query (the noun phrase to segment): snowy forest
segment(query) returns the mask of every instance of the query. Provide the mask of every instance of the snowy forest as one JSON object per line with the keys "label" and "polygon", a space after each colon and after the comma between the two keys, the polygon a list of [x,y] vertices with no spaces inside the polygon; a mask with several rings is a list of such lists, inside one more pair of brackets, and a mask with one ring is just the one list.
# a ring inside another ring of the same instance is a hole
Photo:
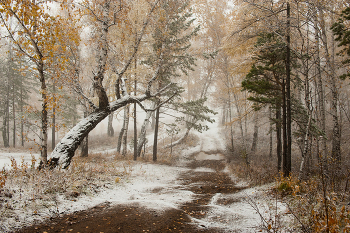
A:
{"label": "snowy forest", "polygon": [[136,0],[0,0],[0,232],[263,232],[350,232],[350,112],[350,5],[349,1],[299,0]]}

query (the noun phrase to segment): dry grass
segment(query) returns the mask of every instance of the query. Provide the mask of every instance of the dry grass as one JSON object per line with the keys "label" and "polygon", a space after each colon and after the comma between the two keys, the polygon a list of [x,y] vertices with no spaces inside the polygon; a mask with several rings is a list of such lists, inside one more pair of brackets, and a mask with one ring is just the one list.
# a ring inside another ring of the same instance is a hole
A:
{"label": "dry grass", "polygon": [[267,151],[263,149],[258,150],[254,153],[249,154],[249,165],[247,165],[245,155],[244,157],[240,151],[241,151],[238,147],[234,152],[228,151],[229,164],[228,166],[231,173],[235,174],[238,178],[243,179],[249,182],[252,186],[265,184],[273,182],[278,175],[277,168],[277,159],[270,157]]}
{"label": "dry grass", "polygon": [[69,168],[65,170],[57,169],[50,170],[48,169],[39,170],[35,168],[35,158],[30,165],[24,162],[17,164],[15,160],[12,160],[11,170],[2,170],[0,178],[1,182],[0,191],[0,221],[4,221],[7,219],[17,219],[20,212],[25,216],[45,215],[54,216],[59,213],[58,208],[61,199],[74,200],[81,195],[93,195],[101,191],[105,188],[111,188],[117,185],[124,179],[126,179],[132,170],[132,165],[126,161],[120,161],[108,158],[100,154],[93,154],[86,158],[75,158]]}

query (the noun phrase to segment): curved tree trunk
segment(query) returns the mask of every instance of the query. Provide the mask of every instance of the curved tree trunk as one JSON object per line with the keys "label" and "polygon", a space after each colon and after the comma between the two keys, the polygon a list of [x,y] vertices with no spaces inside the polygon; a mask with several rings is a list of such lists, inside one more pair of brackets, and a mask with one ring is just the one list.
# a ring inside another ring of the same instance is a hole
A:
{"label": "curved tree trunk", "polygon": [[72,158],[73,158],[75,151],[80,144],[90,131],[95,128],[98,123],[99,123],[108,116],[110,112],[107,110],[99,110],[99,111],[92,113],[87,117],[83,119],[67,133],[63,139],[56,146],[50,157],[50,165],[53,166],[59,165],[63,168],[67,168],[70,164]]}
{"label": "curved tree trunk", "polygon": [[93,112],[83,119],[68,132],[56,146],[52,153],[51,152],[49,163],[52,168],[58,165],[63,168],[67,168],[70,164],[72,158],[73,158],[75,151],[82,141],[87,134],[96,127],[96,125],[104,119],[112,112],[127,105],[127,104],[135,102],[141,102],[150,97],[151,96],[143,95],[138,97],[134,97],[126,96],[121,99],[117,100],[110,104],[110,108],[103,109],[99,109]]}

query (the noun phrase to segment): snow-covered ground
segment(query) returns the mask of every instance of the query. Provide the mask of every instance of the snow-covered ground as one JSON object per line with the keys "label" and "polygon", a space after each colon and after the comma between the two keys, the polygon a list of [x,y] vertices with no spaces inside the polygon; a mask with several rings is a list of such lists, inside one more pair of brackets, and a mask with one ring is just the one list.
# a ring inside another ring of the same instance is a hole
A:
{"label": "snow-covered ground", "polygon": [[[115,205],[120,204],[136,203],[144,207],[159,211],[165,210],[169,208],[179,208],[180,205],[191,201],[195,195],[190,191],[180,188],[181,185],[178,179],[179,175],[191,169],[180,165],[186,162],[192,154],[200,152],[209,152],[207,153],[199,153],[196,157],[197,160],[218,160],[223,159],[223,155],[215,152],[225,149],[224,140],[220,133],[220,129],[217,122],[209,125],[209,130],[201,134],[197,133],[200,138],[200,144],[186,150],[183,150],[179,164],[175,166],[137,162],[130,163],[128,178],[124,179],[114,185],[102,188],[98,194],[92,195],[82,195],[72,201],[61,195],[57,196],[56,205],[43,210],[39,213],[33,214],[33,210],[23,208],[13,210],[15,217],[2,219],[2,229],[8,230],[48,218],[55,214],[71,213],[77,211],[87,209],[105,202],[108,202]],[[208,205],[210,208],[205,218],[201,219],[193,219],[193,223],[198,225],[198,227],[213,227],[220,228],[228,232],[238,231],[245,232],[256,232],[257,227],[261,224],[261,219],[259,214],[254,206],[259,208],[259,212],[268,218],[270,200],[264,195],[269,186],[248,188],[233,194],[224,194],[218,193],[214,195]],[[15,158],[19,162],[23,157],[25,161],[31,162],[31,155],[7,153],[0,153],[0,168],[4,166],[9,166],[11,157]],[[194,170],[200,172],[215,172],[213,169],[200,167]],[[227,199],[232,200],[231,204],[223,205],[218,202],[223,199]],[[241,187],[246,184],[237,182],[237,186]],[[105,151],[105,153],[112,153],[115,151]],[[34,155],[37,159],[39,155]],[[224,171],[229,172],[226,168]]]}
{"label": "snow-covered ground", "polygon": [[10,169],[11,167],[12,162],[11,161],[12,159],[17,162],[15,163],[18,165],[22,164],[23,162],[28,164],[31,165],[33,157],[37,162],[38,162],[40,158],[40,155],[36,153],[14,153],[2,151],[0,151],[0,170],[5,169]]}

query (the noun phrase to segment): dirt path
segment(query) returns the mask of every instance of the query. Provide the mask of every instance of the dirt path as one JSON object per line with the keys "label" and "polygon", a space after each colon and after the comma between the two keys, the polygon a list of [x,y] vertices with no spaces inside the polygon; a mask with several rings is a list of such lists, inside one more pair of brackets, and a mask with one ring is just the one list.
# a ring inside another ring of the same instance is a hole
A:
{"label": "dirt path", "polygon": [[[103,204],[87,210],[81,211],[55,218],[41,224],[22,229],[17,233],[48,232],[72,232],[89,233],[102,232],[106,233],[119,232],[242,232],[239,230],[232,230],[225,229],[225,224],[233,220],[224,216],[225,213],[217,214],[213,211],[213,204],[216,208],[225,207],[238,200],[236,200],[228,195],[236,193],[241,189],[236,187],[229,175],[225,170],[226,164],[225,157],[221,152],[218,145],[222,142],[212,136],[201,139],[201,151],[189,156],[179,165],[184,168],[179,177],[180,185],[173,188],[193,192],[193,196],[192,200],[183,204],[178,208],[169,208],[162,211],[161,212],[146,208],[138,204],[120,205],[113,205],[107,202]],[[163,192],[162,187],[158,187],[149,191],[156,196]]]}

